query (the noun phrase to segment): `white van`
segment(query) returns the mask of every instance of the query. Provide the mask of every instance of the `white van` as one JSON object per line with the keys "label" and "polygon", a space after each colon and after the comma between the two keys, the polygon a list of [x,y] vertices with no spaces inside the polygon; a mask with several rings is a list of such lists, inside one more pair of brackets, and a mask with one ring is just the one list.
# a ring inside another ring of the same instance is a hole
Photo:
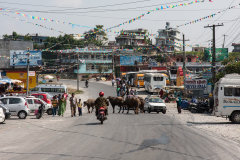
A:
{"label": "white van", "polygon": [[214,108],[212,116],[213,115],[214,115],[218,117],[225,117],[227,118],[234,123],[240,124],[240,75],[236,74],[230,74],[226,75],[218,81],[215,85],[214,92],[213,91],[214,99]]}
{"label": "white van", "polygon": [[30,94],[37,93],[46,92],[52,95],[53,96],[60,94],[62,95],[64,92],[68,93],[68,89],[67,88],[65,85],[61,85],[60,83],[60,85],[46,84],[41,84],[43,85],[39,85],[34,88],[30,91]]}
{"label": "white van", "polygon": [[155,92],[159,91],[155,89],[162,89],[164,85],[165,87],[166,85],[166,76],[164,74],[158,73],[146,73],[144,77],[145,89],[146,91],[151,92]]}

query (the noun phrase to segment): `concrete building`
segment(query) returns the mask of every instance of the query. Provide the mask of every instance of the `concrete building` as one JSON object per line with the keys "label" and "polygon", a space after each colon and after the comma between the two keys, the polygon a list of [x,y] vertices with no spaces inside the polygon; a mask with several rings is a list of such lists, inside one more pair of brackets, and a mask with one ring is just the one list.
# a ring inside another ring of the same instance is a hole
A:
{"label": "concrete building", "polygon": [[234,48],[232,52],[240,52],[240,43],[233,43],[232,45]]}
{"label": "concrete building", "polygon": [[145,34],[149,33],[148,32],[148,30],[146,29],[138,28],[140,29],[127,30],[123,30],[121,33],[121,34],[116,37],[115,36],[116,42],[117,43],[122,46],[123,45],[140,45],[138,46],[146,45],[145,37]]}
{"label": "concrete building", "polygon": [[[29,33],[26,35],[32,37],[33,44],[38,44],[40,46],[44,46],[44,42],[47,38],[49,36],[42,36],[39,34],[38,33],[34,34],[29,34]],[[23,41],[24,39],[24,35],[21,35],[18,39]]]}
{"label": "concrete building", "polygon": [[175,44],[178,43],[180,43],[181,35],[180,36],[180,31],[176,28],[171,28],[169,22],[166,22],[166,26],[165,29],[159,29],[158,32],[158,37],[156,37],[156,47],[162,47],[162,50],[165,52],[170,52],[170,53],[174,51],[181,51],[181,48],[179,44]]}

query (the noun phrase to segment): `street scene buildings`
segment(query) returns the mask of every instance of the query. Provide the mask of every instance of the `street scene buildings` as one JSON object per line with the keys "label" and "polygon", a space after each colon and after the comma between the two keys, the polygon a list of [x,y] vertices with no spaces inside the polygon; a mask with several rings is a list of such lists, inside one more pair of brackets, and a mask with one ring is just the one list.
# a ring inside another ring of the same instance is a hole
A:
{"label": "street scene buildings", "polygon": [[152,1],[78,1],[73,0],[45,1],[33,2],[28,0],[24,3],[16,0],[1,2],[0,15],[2,21],[0,39],[0,159],[22,159],[26,160],[59,159],[156,159],[171,160],[180,159],[217,159],[239,159],[240,141],[239,135],[240,131],[240,60],[239,3],[235,1],[230,2],[221,0],[175,2],[171,0],[163,0],[160,5]]}

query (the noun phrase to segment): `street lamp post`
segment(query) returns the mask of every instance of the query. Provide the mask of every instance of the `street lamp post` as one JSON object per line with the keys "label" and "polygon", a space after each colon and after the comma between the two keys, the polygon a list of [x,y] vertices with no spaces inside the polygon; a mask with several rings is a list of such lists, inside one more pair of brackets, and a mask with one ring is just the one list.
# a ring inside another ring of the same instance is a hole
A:
{"label": "street lamp post", "polygon": [[30,48],[28,48],[27,57],[28,55],[27,62],[27,84],[26,88],[27,86],[27,90],[26,93],[28,97],[29,85],[29,55],[30,53],[29,52]]}

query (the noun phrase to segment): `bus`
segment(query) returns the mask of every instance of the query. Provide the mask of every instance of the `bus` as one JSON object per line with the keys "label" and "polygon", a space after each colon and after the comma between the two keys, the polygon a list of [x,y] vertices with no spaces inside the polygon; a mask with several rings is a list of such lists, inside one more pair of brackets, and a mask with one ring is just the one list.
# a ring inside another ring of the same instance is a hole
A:
{"label": "bus", "polygon": [[166,77],[167,79],[166,75],[165,75],[161,73],[146,73],[144,77],[145,89],[147,91],[151,93],[156,92],[158,92],[157,89],[162,89],[162,87],[166,86]]}
{"label": "bus", "polygon": [[127,73],[126,72],[122,72],[121,75],[121,80],[125,80],[126,82],[127,78],[126,80],[126,75]]}
{"label": "bus", "polygon": [[132,85],[137,86],[138,84],[139,81],[139,87],[143,87],[144,85],[144,75],[146,74],[142,74],[136,73],[134,79],[134,84]]}

